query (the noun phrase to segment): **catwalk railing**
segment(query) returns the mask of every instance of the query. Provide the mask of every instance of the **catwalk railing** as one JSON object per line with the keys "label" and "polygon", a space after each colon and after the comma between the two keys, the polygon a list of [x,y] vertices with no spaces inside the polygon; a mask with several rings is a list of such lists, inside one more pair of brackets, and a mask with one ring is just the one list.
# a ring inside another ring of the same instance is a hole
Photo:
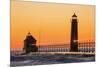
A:
{"label": "catwalk railing", "polygon": [[[55,45],[43,46],[38,46],[38,52],[32,52],[35,53],[59,53],[63,54],[61,53],[67,54],[65,53],[70,54],[85,54],[83,53],[91,54],[95,54],[95,42],[93,41],[85,41],[83,42],[79,42],[78,45],[78,52],[70,52],[70,44],[61,44],[57,45],[53,44]],[[21,50],[13,50],[12,49],[11,54],[15,54],[15,55],[23,53],[23,52],[22,48]]]}
{"label": "catwalk railing", "polygon": [[[60,45],[56,45],[42,46],[38,46],[38,51],[41,52],[70,52],[70,44],[58,44]],[[85,41],[83,42],[79,42],[78,45],[78,52],[95,52],[95,42],[93,41]]]}

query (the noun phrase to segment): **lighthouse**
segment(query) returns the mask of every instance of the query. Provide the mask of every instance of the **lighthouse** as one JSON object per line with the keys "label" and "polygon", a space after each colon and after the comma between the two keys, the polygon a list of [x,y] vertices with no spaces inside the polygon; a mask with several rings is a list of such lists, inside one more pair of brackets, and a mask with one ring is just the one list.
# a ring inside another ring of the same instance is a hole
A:
{"label": "lighthouse", "polygon": [[76,14],[75,13],[72,15],[71,24],[71,33],[70,46],[70,51],[73,52],[77,52],[78,50],[78,23]]}
{"label": "lighthouse", "polygon": [[36,52],[38,51],[38,47],[36,46],[36,42],[37,40],[32,36],[30,32],[29,32],[24,41],[24,44],[23,51],[25,51],[25,53]]}

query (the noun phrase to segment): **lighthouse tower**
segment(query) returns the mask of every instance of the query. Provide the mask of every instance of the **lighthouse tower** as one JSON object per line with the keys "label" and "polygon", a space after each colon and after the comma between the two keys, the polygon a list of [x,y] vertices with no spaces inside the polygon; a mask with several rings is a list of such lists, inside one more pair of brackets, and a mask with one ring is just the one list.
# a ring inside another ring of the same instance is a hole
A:
{"label": "lighthouse tower", "polygon": [[78,23],[76,14],[74,13],[73,17],[72,15],[71,28],[71,33],[70,46],[70,51],[75,52],[79,51],[78,50]]}

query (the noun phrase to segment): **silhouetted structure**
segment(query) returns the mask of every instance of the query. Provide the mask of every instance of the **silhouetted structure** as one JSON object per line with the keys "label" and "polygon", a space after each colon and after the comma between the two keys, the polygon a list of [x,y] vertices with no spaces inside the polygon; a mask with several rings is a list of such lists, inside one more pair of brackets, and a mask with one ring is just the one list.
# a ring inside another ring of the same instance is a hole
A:
{"label": "silhouetted structure", "polygon": [[36,42],[37,40],[32,36],[30,32],[29,32],[24,41],[24,46],[23,51],[24,49],[25,53],[36,52],[38,51],[38,47],[36,46]]}
{"label": "silhouetted structure", "polygon": [[71,28],[71,34],[70,47],[70,51],[72,51],[77,52],[78,50],[78,28],[77,15],[76,17],[75,12],[73,16],[72,15]]}

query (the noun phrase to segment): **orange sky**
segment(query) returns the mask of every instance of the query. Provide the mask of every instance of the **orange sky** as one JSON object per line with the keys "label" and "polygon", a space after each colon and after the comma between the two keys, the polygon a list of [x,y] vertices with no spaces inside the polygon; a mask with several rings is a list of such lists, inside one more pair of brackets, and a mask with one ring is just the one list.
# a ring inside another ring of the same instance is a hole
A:
{"label": "orange sky", "polygon": [[[42,45],[47,44],[53,44],[58,43],[56,44],[63,43],[68,43],[70,40],[70,36],[71,16],[73,15],[74,11],[78,17],[78,35],[79,41],[88,40],[95,40],[95,6],[84,5],[80,5],[64,4],[48,3],[32,2],[16,1],[11,1],[11,48],[22,48],[23,46],[23,41],[25,38],[25,37],[29,31],[31,32],[33,36],[37,39],[37,44],[40,44]],[[40,43],[39,42],[39,33],[40,35]]]}

